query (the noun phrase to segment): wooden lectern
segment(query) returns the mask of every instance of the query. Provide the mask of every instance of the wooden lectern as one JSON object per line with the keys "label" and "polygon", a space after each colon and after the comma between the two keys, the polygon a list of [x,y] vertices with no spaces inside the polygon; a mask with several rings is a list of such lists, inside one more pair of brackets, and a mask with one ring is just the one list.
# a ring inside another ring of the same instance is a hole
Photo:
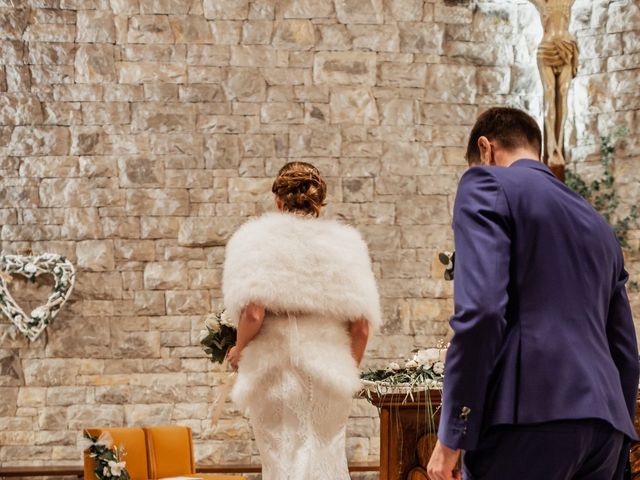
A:
{"label": "wooden lectern", "polygon": [[381,439],[380,460],[380,480],[418,480],[427,479],[426,472],[427,463],[436,440],[436,429],[439,419],[439,411],[441,403],[441,390],[418,392],[409,397],[403,393],[394,393],[378,395],[372,392],[371,397],[372,404],[379,408],[380,414]]}
{"label": "wooden lectern", "polygon": [[[415,392],[411,398],[403,393],[377,394],[371,393],[371,402],[380,409],[381,440],[380,451],[380,480],[427,480],[426,467],[436,441],[436,430],[439,420],[439,411],[441,403],[441,391]],[[631,479],[640,480],[640,442],[633,444],[631,451]],[[639,394],[636,412],[636,429],[640,434],[640,396]]]}

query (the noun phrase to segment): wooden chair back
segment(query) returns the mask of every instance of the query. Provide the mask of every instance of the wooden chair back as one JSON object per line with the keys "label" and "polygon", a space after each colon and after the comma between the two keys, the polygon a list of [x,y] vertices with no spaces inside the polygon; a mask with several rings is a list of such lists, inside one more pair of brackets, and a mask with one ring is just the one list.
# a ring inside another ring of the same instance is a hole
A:
{"label": "wooden chair back", "polygon": [[148,451],[148,469],[153,479],[190,475],[196,473],[192,439],[192,432],[189,427],[181,426],[153,426],[144,428]]}

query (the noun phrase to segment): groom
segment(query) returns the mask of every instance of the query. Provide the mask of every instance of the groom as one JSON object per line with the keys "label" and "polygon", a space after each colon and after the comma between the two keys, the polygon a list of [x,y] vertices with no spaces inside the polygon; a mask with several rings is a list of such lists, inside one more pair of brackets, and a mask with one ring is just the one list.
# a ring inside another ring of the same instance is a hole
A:
{"label": "groom", "polygon": [[609,224],[584,200],[555,178],[540,160],[541,133],[534,119],[518,109],[494,108],[481,114],[471,132],[466,157],[471,167],[463,176],[458,187],[453,220],[456,250],[455,313],[450,322],[455,334],[448,351],[438,441],[428,466],[430,480],[460,479],[461,473],[453,470],[463,450],[463,479],[502,480],[620,480],[628,457],[629,439],[637,439],[633,424],[639,373],[637,342],[625,285],[627,278],[621,249]]}

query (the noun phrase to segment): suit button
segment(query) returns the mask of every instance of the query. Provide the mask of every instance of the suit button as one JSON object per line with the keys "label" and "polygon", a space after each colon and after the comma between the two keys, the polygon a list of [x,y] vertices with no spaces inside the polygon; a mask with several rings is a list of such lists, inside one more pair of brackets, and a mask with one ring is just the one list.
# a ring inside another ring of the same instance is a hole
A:
{"label": "suit button", "polygon": [[470,414],[471,410],[469,407],[465,406],[463,406],[460,413],[459,418],[467,422],[468,416]]}

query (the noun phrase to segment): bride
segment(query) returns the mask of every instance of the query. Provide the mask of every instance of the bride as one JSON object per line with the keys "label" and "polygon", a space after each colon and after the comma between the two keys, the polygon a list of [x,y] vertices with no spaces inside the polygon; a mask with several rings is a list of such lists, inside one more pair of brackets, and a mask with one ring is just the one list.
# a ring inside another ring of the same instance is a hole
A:
{"label": "bride", "polygon": [[326,194],[326,185],[316,167],[304,162],[291,162],[281,169],[272,187],[279,213],[266,214],[243,225],[233,236],[227,245],[223,281],[225,307],[238,327],[237,345],[229,352],[229,362],[239,373],[232,392],[233,401],[249,416],[261,456],[263,480],[349,480],[346,455],[345,432],[353,395],[360,387],[358,367],[363,356],[370,330],[379,327],[381,320],[379,298],[366,243],[355,229],[335,221],[318,219]]}

